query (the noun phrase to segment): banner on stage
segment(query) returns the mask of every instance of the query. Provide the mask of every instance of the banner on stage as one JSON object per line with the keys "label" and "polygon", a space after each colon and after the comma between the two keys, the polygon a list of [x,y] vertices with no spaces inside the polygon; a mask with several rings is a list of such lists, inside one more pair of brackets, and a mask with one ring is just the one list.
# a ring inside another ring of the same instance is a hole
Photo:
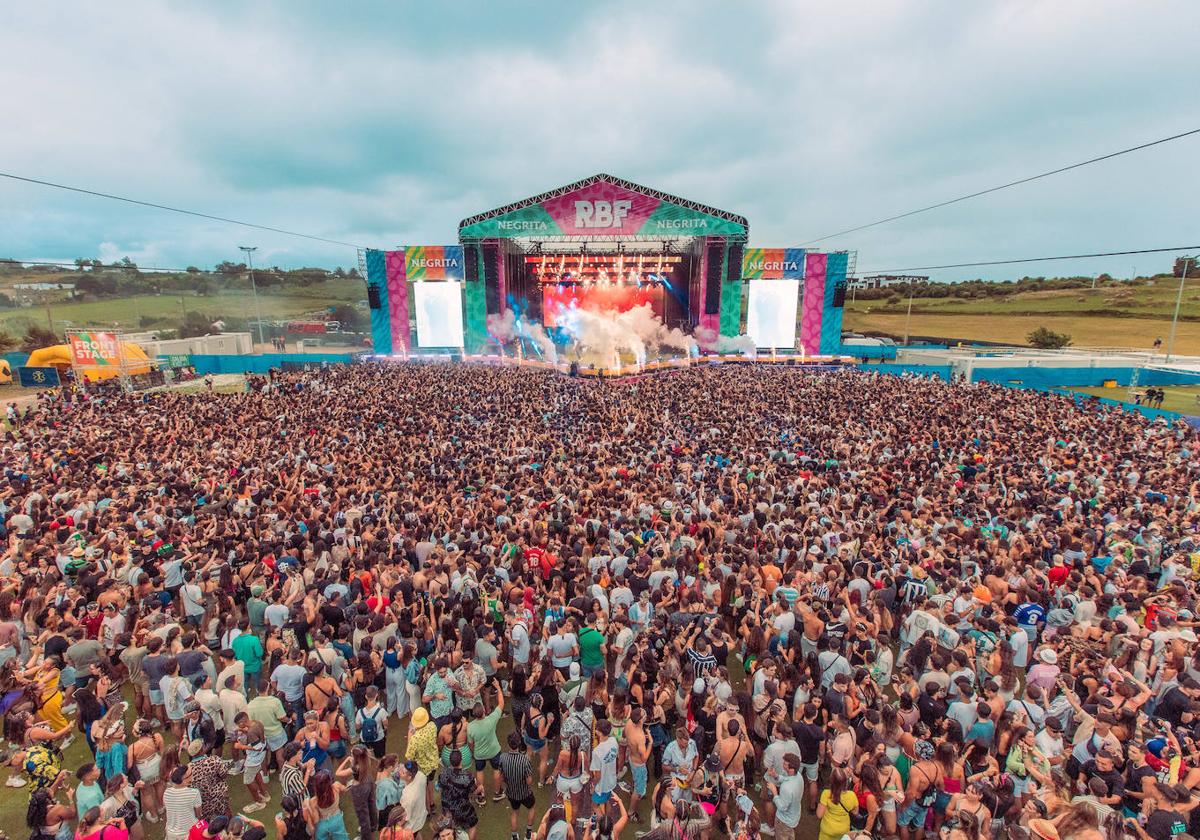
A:
{"label": "banner on stage", "polygon": [[120,348],[117,335],[112,332],[87,331],[69,334],[69,343],[74,364],[78,366],[107,366],[120,367]]}
{"label": "banner on stage", "polygon": [[498,238],[608,235],[670,237],[738,235],[746,233],[744,226],[696,208],[673,203],[662,198],[606,181],[597,181],[528,206],[520,207],[497,217],[485,219],[460,229],[463,238]]}
{"label": "banner on stage", "polygon": [[759,279],[800,279],[804,278],[805,250],[800,248],[747,248],[743,254],[742,280]]}
{"label": "banner on stage", "polygon": [[461,246],[408,246],[403,248],[405,272],[405,279],[410,282],[461,280],[465,277],[463,250]]}

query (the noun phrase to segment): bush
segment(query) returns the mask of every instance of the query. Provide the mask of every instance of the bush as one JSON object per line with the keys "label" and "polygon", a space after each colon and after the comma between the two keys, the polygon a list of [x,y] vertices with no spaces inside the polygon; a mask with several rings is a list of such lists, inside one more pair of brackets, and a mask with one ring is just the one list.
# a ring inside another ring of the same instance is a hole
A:
{"label": "bush", "polygon": [[1033,347],[1041,349],[1060,349],[1068,346],[1071,342],[1071,335],[1064,333],[1057,333],[1042,326],[1027,334],[1027,341]]}
{"label": "bush", "polygon": [[210,316],[195,310],[187,312],[179,328],[179,338],[201,337],[219,332],[212,326],[214,322],[224,319]]}
{"label": "bush", "polygon": [[333,307],[330,314],[333,320],[340,322],[341,330],[345,332],[353,332],[360,329],[364,320],[361,314],[357,309],[350,305],[344,304],[340,304]]}
{"label": "bush", "polygon": [[38,349],[63,343],[63,338],[46,328],[31,326],[27,330],[22,340],[20,349],[25,352],[32,352]]}

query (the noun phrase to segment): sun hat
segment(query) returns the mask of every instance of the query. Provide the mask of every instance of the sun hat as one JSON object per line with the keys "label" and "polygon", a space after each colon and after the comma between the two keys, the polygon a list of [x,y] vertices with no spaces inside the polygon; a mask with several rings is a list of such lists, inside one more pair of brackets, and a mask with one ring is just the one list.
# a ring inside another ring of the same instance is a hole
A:
{"label": "sun hat", "polygon": [[412,714],[412,724],[414,728],[418,729],[422,728],[429,723],[429,713],[424,707],[418,707]]}
{"label": "sun hat", "polygon": [[1044,664],[1055,665],[1058,663],[1058,658],[1057,654],[1053,649],[1047,648],[1043,648],[1038,652],[1038,657]]}
{"label": "sun hat", "polygon": [[1028,826],[1031,834],[1043,840],[1059,840],[1059,834],[1055,825],[1047,819],[1033,819],[1029,821]]}

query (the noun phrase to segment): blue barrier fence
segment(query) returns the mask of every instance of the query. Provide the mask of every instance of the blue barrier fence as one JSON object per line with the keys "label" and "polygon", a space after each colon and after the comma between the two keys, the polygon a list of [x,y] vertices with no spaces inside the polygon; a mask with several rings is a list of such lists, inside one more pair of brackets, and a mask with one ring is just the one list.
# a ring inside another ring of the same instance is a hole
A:
{"label": "blue barrier fence", "polygon": [[274,353],[257,355],[204,355],[194,354],[189,357],[198,375],[248,373],[264,374],[272,368],[280,368],[286,363],[317,365],[324,364],[350,364],[353,360],[355,354],[347,353]]}
{"label": "blue barrier fence", "polygon": [[1058,387],[1098,387],[1108,380],[1115,380],[1120,387],[1129,386],[1135,371],[1139,371],[1138,385],[1200,385],[1200,375],[1130,366],[1126,367],[1001,367],[995,368],[977,367],[972,370],[972,381],[994,382],[1001,384],[1012,384],[1043,389]]}
{"label": "blue barrier fence", "polygon": [[847,345],[843,344],[840,349],[840,354],[850,356],[861,359],[895,359],[898,349],[894,346],[863,346]]}
{"label": "blue barrier fence", "polygon": [[12,370],[25,366],[30,354],[25,352],[15,351],[3,354],[4,361],[7,361]]}
{"label": "blue barrier fence", "polygon": [[939,378],[945,381],[950,381],[952,368],[947,365],[917,365],[890,363],[871,363],[865,364],[859,363],[854,366],[863,372],[874,372],[893,375],[911,374]]}

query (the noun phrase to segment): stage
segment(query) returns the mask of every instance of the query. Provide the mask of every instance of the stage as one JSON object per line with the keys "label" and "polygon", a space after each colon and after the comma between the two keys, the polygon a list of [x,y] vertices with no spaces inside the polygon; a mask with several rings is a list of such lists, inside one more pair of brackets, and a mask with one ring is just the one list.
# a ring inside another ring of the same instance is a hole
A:
{"label": "stage", "polygon": [[751,248],[746,217],[601,174],[463,219],[458,228],[458,245],[409,247],[364,253],[374,351],[381,356],[453,351],[462,356],[522,357],[557,366],[564,358],[609,377],[632,363],[644,371],[652,359],[668,356],[755,357],[767,355],[833,358],[842,353],[841,331],[847,272],[852,270],[850,252],[821,253],[798,248]]}

